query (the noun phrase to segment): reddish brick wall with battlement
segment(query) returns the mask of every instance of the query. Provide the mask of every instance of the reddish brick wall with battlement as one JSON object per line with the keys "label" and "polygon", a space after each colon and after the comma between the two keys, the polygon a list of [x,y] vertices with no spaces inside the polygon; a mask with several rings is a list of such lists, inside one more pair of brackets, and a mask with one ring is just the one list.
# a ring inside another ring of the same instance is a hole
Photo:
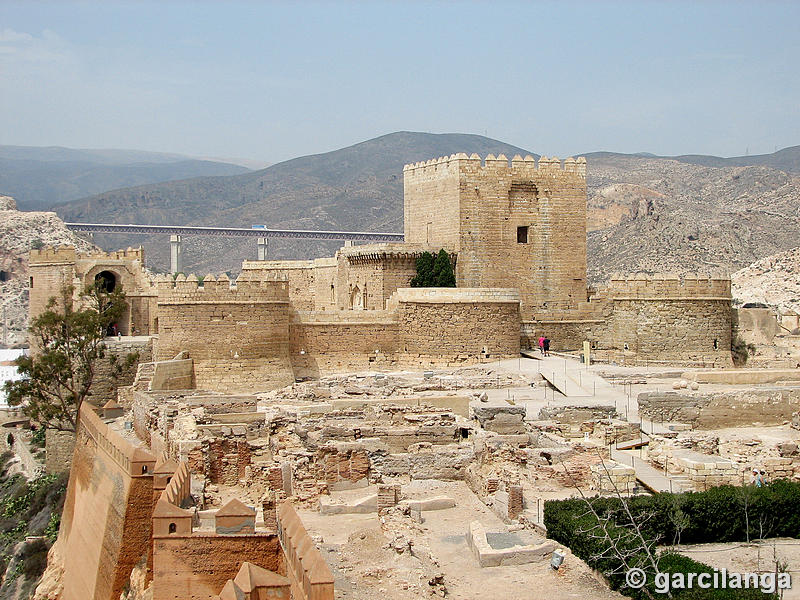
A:
{"label": "reddish brick wall with battlement", "polygon": [[118,434],[110,430],[88,406],[82,407],[71,473],[59,536],[65,546],[64,585],[62,600],[117,600],[129,578],[132,568],[149,551],[152,507],[152,472],[156,459],[143,449],[132,445]]}

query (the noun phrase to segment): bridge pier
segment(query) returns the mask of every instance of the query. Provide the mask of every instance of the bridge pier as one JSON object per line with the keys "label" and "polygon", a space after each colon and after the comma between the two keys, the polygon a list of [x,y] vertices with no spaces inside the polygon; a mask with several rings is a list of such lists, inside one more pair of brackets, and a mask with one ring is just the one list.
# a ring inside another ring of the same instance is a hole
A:
{"label": "bridge pier", "polygon": [[257,260],[262,261],[267,260],[268,252],[268,238],[264,237],[259,237],[257,240],[257,247],[258,249]]}
{"label": "bridge pier", "polygon": [[170,268],[172,275],[183,271],[183,267],[181,237],[180,235],[170,235]]}

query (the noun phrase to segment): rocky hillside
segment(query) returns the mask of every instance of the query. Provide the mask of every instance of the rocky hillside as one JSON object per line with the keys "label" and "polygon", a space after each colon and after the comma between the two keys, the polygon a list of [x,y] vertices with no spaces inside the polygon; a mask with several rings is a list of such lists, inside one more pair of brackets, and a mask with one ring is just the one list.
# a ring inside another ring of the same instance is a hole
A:
{"label": "rocky hillside", "polygon": [[66,228],[63,222],[54,212],[22,212],[17,210],[14,198],[3,196],[0,200],[0,327],[4,326],[4,339],[0,338],[0,346],[4,344],[9,347],[25,345],[27,326],[28,296],[28,253],[32,247],[60,245],[74,245],[81,251],[88,251],[95,246],[78,237]]}
{"label": "rocky hillside", "polygon": [[773,255],[757,261],[749,266],[734,273],[732,279],[733,297],[742,303],[753,302],[758,302],[777,307],[782,311],[790,311],[800,314],[800,246],[786,252]]}
{"label": "rocky hillside", "polygon": [[592,281],[601,281],[614,272],[630,273],[640,271],[648,272],[735,271],[763,257],[797,246],[800,221],[800,177],[763,166],[731,167],[708,167],[669,159],[607,154],[588,155],[589,253],[589,274]]}

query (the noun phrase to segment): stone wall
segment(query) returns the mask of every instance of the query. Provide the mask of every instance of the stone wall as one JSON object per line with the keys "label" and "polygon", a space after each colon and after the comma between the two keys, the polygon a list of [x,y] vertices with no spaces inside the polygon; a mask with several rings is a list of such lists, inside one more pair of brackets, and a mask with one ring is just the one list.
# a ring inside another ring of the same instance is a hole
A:
{"label": "stone wall", "polygon": [[202,287],[192,274],[187,279],[179,275],[175,282],[162,277],[158,282],[159,337],[156,350],[156,360],[168,360],[185,350],[193,360],[197,388],[213,390],[234,391],[245,389],[271,389],[288,384],[293,380],[289,354],[289,319],[288,286],[285,278],[256,278],[249,272],[243,272],[233,287],[224,275],[218,281],[212,276],[205,277]]}
{"label": "stone wall", "polygon": [[389,368],[394,364],[397,347],[398,325],[395,315],[387,311],[338,311],[334,312],[303,312],[293,313],[290,328],[290,349],[292,366],[296,378],[312,377],[339,372]]}
{"label": "stone wall", "polygon": [[156,459],[144,450],[133,446],[106,426],[88,406],[83,404],[59,537],[65,548],[63,600],[118,600],[135,564],[149,552],[153,495],[152,472]]}
{"label": "stone wall", "polygon": [[536,308],[561,304],[570,305],[586,300],[586,159],[567,159],[563,164],[556,158],[541,157],[538,164],[532,157],[513,157],[510,166],[507,157],[488,155],[483,163],[478,155],[460,154],[404,166],[405,221],[405,241],[443,247],[458,253],[456,276],[459,287],[519,288],[523,315],[529,315]]}
{"label": "stone wall", "polygon": [[75,446],[75,434],[70,431],[60,431],[52,429],[47,429],[45,436],[46,442],[45,446],[46,450],[45,467],[46,472],[50,474],[63,472],[70,469]]}
{"label": "stone wall", "polygon": [[692,394],[676,392],[645,392],[638,395],[639,409],[642,415],[654,421],[673,421],[689,423],[696,429],[715,429],[729,427],[741,427],[757,425],[778,425],[791,420],[792,414],[800,410],[800,388],[778,386]]}
{"label": "stone wall", "polygon": [[173,390],[190,389],[194,387],[194,372],[192,359],[184,359],[180,360],[175,360],[159,361],[154,363],[152,380],[150,386],[150,390]]}
{"label": "stone wall", "polygon": [[406,363],[452,364],[489,358],[494,359],[519,356],[520,340],[520,300],[516,290],[509,289],[431,288],[405,288],[397,291],[399,331],[398,350]]}
{"label": "stone wall", "polygon": [[540,334],[550,338],[552,350],[582,350],[584,340],[591,342],[594,357],[599,360],[630,364],[654,362],[700,366],[729,367],[732,363],[730,349],[732,330],[730,278],[720,276],[686,275],[682,276],[638,276],[613,277],[607,286],[593,293],[589,302],[579,302],[570,310],[551,308],[534,315],[535,319],[523,321],[521,333],[523,347],[535,348]]}
{"label": "stone wall", "polygon": [[[120,340],[113,338],[106,338],[106,353],[104,358],[97,361],[95,369],[95,374],[90,393],[86,400],[96,407],[102,407],[108,400],[117,400],[117,391],[121,387],[133,384],[139,363],[152,361],[152,338],[135,338],[125,337]],[[138,356],[137,360],[126,367],[126,358],[130,355]]]}
{"label": "stone wall", "polygon": [[726,277],[686,276],[682,278],[637,276],[628,278],[612,278],[608,286],[597,295],[611,302],[612,309],[607,326],[597,340],[598,350],[609,350],[623,355],[627,353],[638,358],[664,361],[670,363],[685,363],[730,366],[732,362],[730,353],[732,322],[730,279]]}

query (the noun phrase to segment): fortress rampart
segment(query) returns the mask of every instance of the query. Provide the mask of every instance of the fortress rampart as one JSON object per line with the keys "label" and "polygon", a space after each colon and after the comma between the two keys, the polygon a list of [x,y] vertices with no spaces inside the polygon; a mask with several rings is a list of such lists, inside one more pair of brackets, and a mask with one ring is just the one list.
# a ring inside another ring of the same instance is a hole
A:
{"label": "fortress rampart", "polygon": [[142,448],[134,446],[104,424],[89,406],[84,404],[81,410],[72,468],[59,536],[65,545],[65,571],[63,600],[115,600],[119,598],[135,564],[148,553],[150,542],[152,502],[152,473],[156,459]]}
{"label": "fortress rampart", "polygon": [[196,384],[198,388],[236,390],[261,385],[264,390],[282,386],[292,381],[289,353],[289,299],[287,278],[278,276],[256,276],[244,271],[233,287],[225,276],[217,279],[212,276],[205,277],[201,286],[194,274],[186,278],[179,275],[175,281],[163,279],[157,280],[159,321],[158,326],[159,339],[156,348],[156,360],[168,360],[185,350],[193,360]]}
{"label": "fortress rampart", "polygon": [[681,277],[674,275],[638,275],[626,277],[615,276],[592,296],[589,303],[581,303],[576,311],[523,322],[523,344],[534,348],[536,338],[544,334],[552,340],[554,349],[580,349],[584,340],[590,340],[597,358],[625,362],[660,361],[666,364],[684,364],[714,366],[731,366],[730,357],[732,318],[730,278],[718,275],[688,274]]}
{"label": "fortress rampart", "polygon": [[399,329],[398,350],[407,365],[421,362],[429,364],[456,363],[460,361],[477,361],[483,358],[505,358],[518,356],[520,345],[520,298],[518,292],[513,289],[416,288],[399,289],[396,295]]}
{"label": "fortress rampart", "polygon": [[650,297],[656,300],[679,299],[693,300],[708,299],[731,299],[731,282],[730,277],[714,275],[690,274],[681,276],[675,275],[658,275],[654,276],[638,275],[625,277],[616,275],[611,277],[607,286],[599,290],[597,296],[616,300],[625,299],[632,299],[645,300]]}

